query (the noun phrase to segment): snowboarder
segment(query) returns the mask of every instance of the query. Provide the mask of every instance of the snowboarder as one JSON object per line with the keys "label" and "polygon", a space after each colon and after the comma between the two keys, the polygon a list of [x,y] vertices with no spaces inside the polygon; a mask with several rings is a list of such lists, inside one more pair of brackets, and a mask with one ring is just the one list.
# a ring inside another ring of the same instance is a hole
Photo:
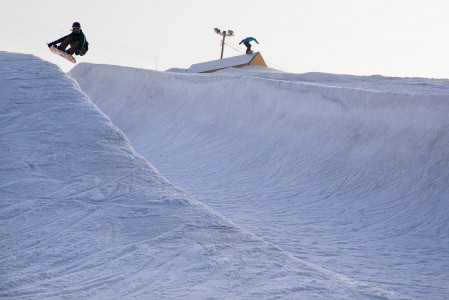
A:
{"label": "snowboarder", "polygon": [[252,41],[255,41],[258,45],[259,43],[255,38],[251,37],[248,37],[244,39],[239,43],[239,45],[243,43],[247,47],[246,54],[250,54],[254,52],[251,50],[251,46],[253,46],[249,43]]}
{"label": "snowboarder", "polygon": [[[73,54],[82,56],[85,55],[88,50],[88,43],[86,38],[82,30],[79,22],[74,22],[72,26],[72,33],[57,40],[48,44],[48,47],[55,47],[61,50],[70,55],[74,55]],[[72,46],[67,50],[66,49],[68,45]],[[56,45],[60,43],[59,47]]]}

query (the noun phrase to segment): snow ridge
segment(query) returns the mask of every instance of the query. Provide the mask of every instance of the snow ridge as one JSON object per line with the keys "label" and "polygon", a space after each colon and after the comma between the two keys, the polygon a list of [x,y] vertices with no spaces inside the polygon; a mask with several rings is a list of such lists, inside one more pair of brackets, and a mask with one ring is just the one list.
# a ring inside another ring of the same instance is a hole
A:
{"label": "snow ridge", "polygon": [[[343,299],[380,297],[389,298],[402,298],[400,294],[358,281],[347,282],[331,272],[324,272],[314,264],[292,256],[273,244],[241,228],[197,201],[184,191],[171,184],[141,156],[137,154],[125,135],[79,89],[77,84],[54,66],[33,56],[0,52],[0,96],[0,169],[0,297],[15,299],[194,299],[331,298]],[[98,79],[99,86],[126,95],[131,87],[116,91],[114,84],[103,77]],[[154,91],[154,100],[158,99],[158,92]]]}
{"label": "snow ridge", "polygon": [[135,148],[175,184],[184,188],[194,197],[238,224],[307,263],[322,267],[347,279],[399,293],[405,298],[444,299],[449,292],[447,285],[449,278],[449,187],[449,150],[446,146],[449,142],[449,81],[414,78],[363,77],[325,74],[290,74],[252,67],[206,75],[166,73],[111,66],[80,64],[70,72],[90,98],[125,132]]}

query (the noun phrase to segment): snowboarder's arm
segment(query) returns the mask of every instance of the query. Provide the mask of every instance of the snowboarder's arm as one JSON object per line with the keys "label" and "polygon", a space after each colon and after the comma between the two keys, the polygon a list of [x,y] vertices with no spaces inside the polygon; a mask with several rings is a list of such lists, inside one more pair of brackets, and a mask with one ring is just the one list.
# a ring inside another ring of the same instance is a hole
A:
{"label": "snowboarder's arm", "polygon": [[258,45],[259,43],[257,40],[257,39],[254,38],[254,40]]}
{"label": "snowboarder's arm", "polygon": [[62,42],[62,41],[66,39],[69,35],[65,35],[67,36],[62,37],[59,39],[48,44],[49,46],[49,47],[53,45],[55,45]]}

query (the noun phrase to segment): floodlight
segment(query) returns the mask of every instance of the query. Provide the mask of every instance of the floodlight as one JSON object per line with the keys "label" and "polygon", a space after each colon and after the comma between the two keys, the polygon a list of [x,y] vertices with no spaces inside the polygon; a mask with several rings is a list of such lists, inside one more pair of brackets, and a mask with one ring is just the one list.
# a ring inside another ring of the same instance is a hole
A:
{"label": "floodlight", "polygon": [[223,36],[223,37],[221,45],[222,47],[220,60],[221,59],[223,58],[223,54],[225,42],[225,38],[228,34],[228,36],[233,36],[234,33],[233,30],[229,30],[221,32],[221,30],[217,28],[214,28],[215,33],[219,34],[219,35]]}

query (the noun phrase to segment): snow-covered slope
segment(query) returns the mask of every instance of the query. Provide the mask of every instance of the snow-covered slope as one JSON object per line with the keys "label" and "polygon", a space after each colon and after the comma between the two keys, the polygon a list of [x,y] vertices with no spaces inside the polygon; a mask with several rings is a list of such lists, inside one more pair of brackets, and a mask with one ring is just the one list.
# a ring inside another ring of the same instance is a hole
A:
{"label": "snow-covered slope", "polygon": [[[195,198],[244,228],[305,262],[321,267],[326,274],[368,286],[399,293],[400,297],[415,297],[421,299],[445,299],[449,293],[449,150],[449,81],[408,78],[363,77],[321,74],[288,74],[260,68],[231,69],[212,75],[200,75],[165,73],[111,66],[80,64],[70,72],[89,96],[129,138],[134,147],[172,182],[186,190]],[[308,297],[293,289],[303,298]]]}
{"label": "snow-covered slope", "polygon": [[[321,266],[294,256],[272,243],[214,212],[169,182],[135,151],[121,131],[81,92],[76,84],[56,67],[33,56],[0,52],[0,220],[0,298],[11,299],[254,299],[279,298],[293,299],[366,298],[376,297],[401,298],[399,294],[337,274]],[[119,99],[143,88],[153,103],[142,108],[159,109],[159,121],[167,106],[167,99],[159,97],[171,82],[180,79],[160,77],[159,86],[147,85],[148,76],[158,78],[162,74],[111,68],[85,66],[80,70],[85,79],[95,76],[99,87],[96,97],[105,100],[111,90],[111,101],[124,108],[133,101],[119,103]],[[121,87],[110,77],[105,77],[108,71],[118,71],[116,79],[136,72],[135,82]],[[160,149],[169,141],[162,139],[147,142]],[[228,202],[224,193],[218,190],[209,196]],[[168,118],[158,126],[169,128],[169,122],[184,124]],[[173,160],[172,170],[186,167]],[[191,178],[205,182],[192,169]],[[134,124],[134,133],[140,129]],[[199,122],[192,119],[193,126]]]}
{"label": "snow-covered slope", "polygon": [[[121,131],[83,94],[72,80],[52,65],[32,56],[0,52],[0,96],[0,169],[0,297],[10,299],[196,299],[331,298],[369,298],[374,297],[401,298],[400,294],[337,274],[310,261],[301,259],[226,219],[197,201],[180,189],[172,185],[135,151]],[[96,80],[104,98],[107,90],[115,88],[110,79],[101,76]],[[148,87],[143,78],[141,87],[136,76],[135,89]],[[127,87],[118,92],[124,97],[133,92]],[[223,196],[217,191],[217,199]],[[171,167],[178,168],[175,161]]]}

